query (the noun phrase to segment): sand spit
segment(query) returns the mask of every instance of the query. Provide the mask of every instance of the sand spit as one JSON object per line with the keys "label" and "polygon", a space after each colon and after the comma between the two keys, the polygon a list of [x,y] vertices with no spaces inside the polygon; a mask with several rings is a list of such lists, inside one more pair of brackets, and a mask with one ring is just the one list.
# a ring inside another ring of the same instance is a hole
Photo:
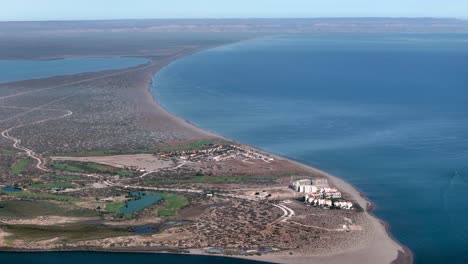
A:
{"label": "sand spit", "polygon": [[[168,134],[174,137],[186,139],[223,138],[193,125],[186,121],[168,112],[156,102],[149,90],[149,86],[152,82],[154,74],[159,70],[175,60],[194,53],[202,48],[187,50],[169,58],[144,66],[136,67],[136,70],[125,73],[126,76],[119,76],[123,79],[129,78],[130,86],[120,90],[112,97],[127,98],[125,113],[127,109],[132,109],[135,114],[136,120],[130,120],[131,124],[122,125],[122,134],[118,134],[115,130],[104,130],[83,125],[75,130],[82,132],[83,130],[93,136],[96,131],[104,131],[110,133],[98,135],[98,140],[88,140],[86,134],[74,133],[69,133],[69,137],[76,136],[73,142],[90,142],[90,148],[114,146],[116,142],[115,138],[125,136],[124,132],[139,126],[143,131],[141,135],[148,131],[156,131]],[[353,248],[337,249],[333,255],[324,254],[319,256],[309,255],[305,253],[295,253],[291,256],[288,251],[259,256],[239,257],[255,260],[279,263],[322,263],[326,264],[343,263],[411,263],[412,257],[411,252],[394,240],[388,232],[385,224],[370,213],[371,204],[358,190],[348,183],[338,178],[321,171],[296,162],[290,161],[306,169],[313,175],[327,177],[333,185],[349,195],[363,208],[367,209],[366,215],[369,220],[369,226],[372,233],[366,241],[356,241]],[[20,138],[24,138],[24,145],[34,146],[45,154],[52,147],[64,145],[61,138],[57,138],[54,144],[47,143],[47,139],[28,142],[28,128],[18,132]],[[71,98],[63,105],[57,105],[61,110],[76,107],[73,112],[79,113],[79,110],[86,107],[81,104],[88,90],[80,90],[82,97]],[[86,157],[91,160],[101,159],[100,162],[115,166],[127,166],[128,162],[125,156],[114,157]],[[56,124],[64,131],[68,131],[74,124],[88,121],[77,114],[68,119]],[[155,168],[163,167],[167,164],[159,163],[152,163],[147,156],[141,156],[141,166],[155,166]],[[52,129],[50,125],[36,126],[37,135],[50,135]],[[107,87],[119,78],[114,77],[99,81],[100,87]],[[135,134],[135,144],[148,144],[156,142],[157,137],[151,142],[142,142],[140,136]],[[7,234],[0,230],[0,247]],[[192,250],[191,254],[203,254],[202,250]],[[41,84],[41,80],[35,80],[29,84]],[[48,78],[53,81],[61,80],[60,77]],[[115,117],[113,113],[109,113],[109,120]],[[84,86],[83,89],[95,89],[97,88]],[[101,142],[101,146],[91,144],[95,142]],[[18,85],[27,84],[27,82],[17,82]],[[107,90],[99,90],[107,95]],[[120,251],[133,251],[130,249],[123,249]],[[7,84],[14,88],[15,83]],[[61,157],[61,159],[72,159],[69,157]],[[94,117],[91,112],[88,117]],[[74,146],[68,146],[72,151]],[[109,139],[106,143],[102,139]],[[121,142],[126,142],[124,137]],[[73,160],[79,159],[73,156]],[[43,85],[47,85],[46,80]]]}

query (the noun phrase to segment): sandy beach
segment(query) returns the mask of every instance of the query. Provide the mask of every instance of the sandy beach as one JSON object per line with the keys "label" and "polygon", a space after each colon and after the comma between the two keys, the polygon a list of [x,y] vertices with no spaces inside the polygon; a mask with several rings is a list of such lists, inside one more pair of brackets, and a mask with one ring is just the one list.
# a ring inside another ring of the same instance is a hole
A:
{"label": "sandy beach", "polygon": [[[326,256],[312,256],[304,255],[300,256],[280,255],[268,255],[257,257],[247,257],[250,259],[280,263],[295,263],[299,264],[306,263],[334,264],[343,263],[412,263],[413,259],[411,251],[393,239],[387,228],[387,224],[374,216],[371,212],[374,207],[370,201],[360,192],[350,184],[343,180],[327,173],[307,166],[314,175],[319,175],[327,177],[331,181],[334,186],[352,196],[355,201],[359,203],[362,208],[366,208],[366,213],[374,229],[372,238],[366,241],[365,245],[358,248],[351,249],[338,254]],[[305,166],[305,165],[298,163],[298,166]]]}
{"label": "sandy beach", "polygon": [[[389,234],[386,223],[371,213],[374,206],[363,194],[350,184],[343,180],[318,169],[290,160],[288,160],[308,170],[315,176],[322,176],[328,178],[334,186],[351,196],[361,207],[366,209],[366,214],[374,230],[372,238],[365,242],[364,246],[345,251],[341,253],[327,256],[299,255],[290,256],[292,255],[272,254],[259,256],[243,257],[241,258],[279,263],[318,263],[328,264],[345,263],[412,263],[413,259],[412,253],[410,250],[399,243]],[[192,130],[195,132],[204,132],[208,136],[213,136],[214,134],[195,126],[168,112],[157,103],[157,97],[153,101],[153,97],[148,88],[148,79],[146,79],[139,88],[147,93],[147,98],[151,98],[156,112],[163,112],[165,116],[178,124],[183,125],[185,129]],[[201,250],[192,250],[193,254],[201,254]],[[284,159],[283,157],[276,156],[277,158]],[[221,137],[220,135],[214,135]]]}

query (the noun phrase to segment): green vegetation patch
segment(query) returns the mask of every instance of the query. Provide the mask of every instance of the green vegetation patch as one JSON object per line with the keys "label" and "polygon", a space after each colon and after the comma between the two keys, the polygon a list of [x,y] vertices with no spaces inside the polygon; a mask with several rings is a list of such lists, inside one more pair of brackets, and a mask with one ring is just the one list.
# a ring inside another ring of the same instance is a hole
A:
{"label": "green vegetation patch", "polygon": [[78,241],[99,239],[113,237],[130,235],[130,229],[126,227],[84,224],[73,224],[69,225],[61,226],[56,225],[52,226],[26,225],[7,225],[1,226],[5,231],[12,234],[14,239],[20,239],[26,241],[34,241],[45,240],[59,237],[64,242],[69,242]]}
{"label": "green vegetation patch", "polygon": [[111,203],[107,203],[105,208],[107,212],[115,214],[121,214],[120,209],[121,208],[125,206],[125,203],[123,202],[113,202]]}
{"label": "green vegetation patch", "polygon": [[50,164],[50,166],[56,169],[65,171],[76,172],[84,172],[84,170],[79,167],[63,163],[54,162]]}
{"label": "green vegetation patch", "polygon": [[155,193],[162,196],[165,201],[166,204],[164,208],[158,210],[158,215],[164,217],[170,217],[174,216],[177,212],[179,210],[185,207],[189,204],[189,202],[186,197],[179,195],[175,194],[163,193]]}
{"label": "green vegetation patch", "polygon": [[36,189],[59,189],[76,188],[77,186],[76,184],[69,182],[53,182],[51,183],[44,183],[38,184],[40,183],[32,184],[28,185],[27,188]]}
{"label": "green vegetation patch", "polygon": [[51,177],[55,178],[53,179],[60,180],[64,180],[68,181],[73,180],[80,180],[81,178],[80,176],[74,175],[55,175]]}
{"label": "green vegetation patch", "polygon": [[27,191],[12,192],[1,190],[0,191],[0,195],[5,195],[22,198],[29,199],[47,200],[66,201],[79,201],[79,199],[72,196],[54,194],[40,193],[35,193]]}
{"label": "green vegetation patch", "polygon": [[97,216],[100,214],[96,211],[79,207],[71,203],[60,203],[48,201],[15,200],[9,201],[0,201],[0,217],[19,218],[34,218],[40,216],[47,216],[52,215],[57,216],[80,217],[86,217]]}
{"label": "green vegetation patch", "polygon": [[285,174],[280,174],[278,175],[265,175],[249,176],[245,175],[239,176],[206,176],[208,175],[197,176],[187,179],[181,179],[177,180],[177,179],[171,180],[173,179],[163,180],[146,180],[145,183],[148,184],[173,184],[196,183],[202,183],[225,184],[231,184],[247,182],[255,182],[274,181],[279,178],[289,176]]}
{"label": "green vegetation patch", "polygon": [[72,172],[89,173],[100,173],[113,175],[117,175],[125,177],[133,176],[134,173],[118,168],[106,165],[96,163],[88,162],[73,162],[73,164],[62,162],[55,162],[50,165],[54,168],[59,170]]}
{"label": "green vegetation patch", "polygon": [[30,165],[32,164],[32,160],[28,158],[27,159],[23,159],[18,161],[19,162],[14,163],[11,168],[13,173],[19,175],[17,174],[21,174],[25,172],[29,166]]}

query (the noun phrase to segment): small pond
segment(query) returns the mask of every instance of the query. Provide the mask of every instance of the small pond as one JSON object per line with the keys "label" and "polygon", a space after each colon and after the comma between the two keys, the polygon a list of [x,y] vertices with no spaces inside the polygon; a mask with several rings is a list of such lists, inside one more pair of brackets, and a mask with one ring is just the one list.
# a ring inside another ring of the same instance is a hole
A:
{"label": "small pond", "polygon": [[11,192],[18,192],[23,190],[20,188],[15,187],[11,186],[5,186],[7,187],[2,187],[1,189],[2,191]]}
{"label": "small pond", "polygon": [[128,194],[134,200],[129,200],[124,207],[120,208],[120,212],[124,214],[131,214],[141,210],[146,209],[145,208],[158,203],[161,203],[163,199],[160,195],[152,194],[148,194],[140,192],[132,192]]}

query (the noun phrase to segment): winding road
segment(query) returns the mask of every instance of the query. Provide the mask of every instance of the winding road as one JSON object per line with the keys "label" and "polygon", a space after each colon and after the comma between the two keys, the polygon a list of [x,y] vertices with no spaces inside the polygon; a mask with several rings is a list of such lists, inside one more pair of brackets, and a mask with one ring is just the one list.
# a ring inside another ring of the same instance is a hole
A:
{"label": "winding road", "polygon": [[272,205],[282,210],[283,214],[283,215],[274,222],[272,223],[275,224],[281,222],[285,222],[295,215],[295,211],[290,208],[284,205],[284,202],[277,204],[272,203]]}
{"label": "winding road", "polygon": [[[25,152],[28,156],[37,161],[36,168],[42,171],[51,171],[45,167],[45,163],[41,157],[32,150],[21,145],[21,140],[10,135],[10,132],[14,129],[31,125],[42,123],[53,120],[64,118],[73,114],[73,112],[68,110],[50,109],[46,109],[49,111],[53,111],[66,112],[62,115],[57,117],[52,117],[40,120],[29,124],[25,124],[12,127],[2,131],[1,136],[5,138],[13,141],[13,147],[21,151]],[[38,107],[32,108],[22,108],[28,110],[19,114],[18,114],[6,119],[0,120],[0,123],[22,116],[32,112],[37,111],[43,110],[43,108],[54,103],[64,100],[72,96],[73,95],[68,95]]]}

